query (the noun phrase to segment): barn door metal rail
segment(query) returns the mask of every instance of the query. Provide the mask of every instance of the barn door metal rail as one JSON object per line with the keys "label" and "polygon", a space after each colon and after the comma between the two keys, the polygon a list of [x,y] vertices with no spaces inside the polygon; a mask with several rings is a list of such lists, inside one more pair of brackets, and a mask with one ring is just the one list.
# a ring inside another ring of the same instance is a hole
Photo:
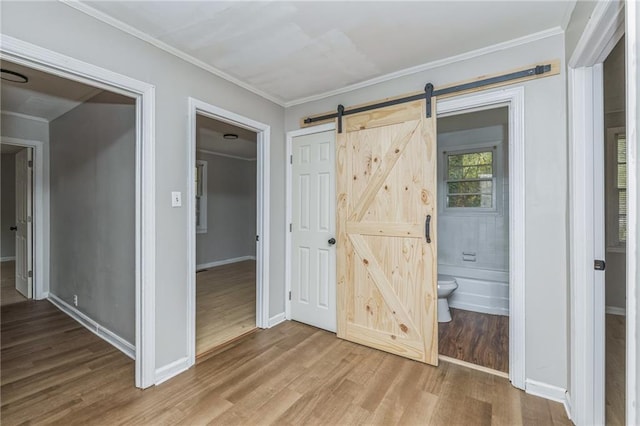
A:
{"label": "barn door metal rail", "polygon": [[367,111],[391,106],[423,99],[426,101],[426,115],[429,119],[432,114],[432,97],[450,94],[505,82],[518,79],[546,73],[551,71],[551,64],[540,65],[524,70],[467,83],[452,86],[437,90],[434,90],[434,86],[430,83],[426,84],[423,94],[418,94],[355,108],[347,109],[342,105],[338,105],[336,113],[303,119],[305,124],[310,124],[315,122],[338,118],[338,133],[342,133],[342,117]]}

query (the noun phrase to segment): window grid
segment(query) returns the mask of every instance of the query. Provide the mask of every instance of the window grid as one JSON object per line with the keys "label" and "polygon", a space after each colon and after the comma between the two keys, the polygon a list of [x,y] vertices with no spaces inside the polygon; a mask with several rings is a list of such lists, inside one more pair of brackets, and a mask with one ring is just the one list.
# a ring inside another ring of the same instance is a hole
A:
{"label": "window grid", "polygon": [[480,150],[482,151],[445,153],[447,170],[445,183],[446,189],[446,208],[470,208],[491,209],[495,208],[494,203],[494,153],[490,150]]}

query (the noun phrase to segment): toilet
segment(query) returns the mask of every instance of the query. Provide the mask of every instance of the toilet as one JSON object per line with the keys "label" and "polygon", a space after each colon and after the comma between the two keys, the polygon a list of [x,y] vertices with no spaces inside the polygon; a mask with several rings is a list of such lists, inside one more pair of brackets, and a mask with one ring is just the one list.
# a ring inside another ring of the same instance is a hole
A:
{"label": "toilet", "polygon": [[438,303],[437,307],[438,309],[437,314],[438,318],[438,322],[450,322],[452,318],[451,315],[447,298],[456,290],[458,286],[455,277],[447,275],[438,274],[438,283],[437,287]]}

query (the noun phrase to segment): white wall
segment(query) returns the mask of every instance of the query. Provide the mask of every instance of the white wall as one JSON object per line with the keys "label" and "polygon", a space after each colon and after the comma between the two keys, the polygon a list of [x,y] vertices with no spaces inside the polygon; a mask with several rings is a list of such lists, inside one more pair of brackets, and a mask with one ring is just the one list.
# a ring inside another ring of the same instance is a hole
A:
{"label": "white wall", "polygon": [[0,257],[3,259],[15,257],[15,232],[10,230],[10,227],[16,225],[15,208],[15,154],[11,153],[6,153],[1,155],[1,189],[2,193],[0,221],[1,249]]}
{"label": "white wall", "polygon": [[[566,76],[564,71],[559,75],[522,83],[525,89],[525,156],[526,160],[525,183],[526,290],[526,378],[567,389],[568,342],[567,323],[568,319],[567,288],[567,145],[566,122]],[[338,104],[348,106],[422,90],[427,82],[432,82],[436,88],[443,85],[554,59],[560,59],[564,70],[564,35],[557,35],[523,45],[502,50],[453,64],[440,66],[426,71],[332,97],[292,107],[286,110],[286,130],[298,129],[300,118],[325,111],[334,111]]]}
{"label": "white wall", "polygon": [[196,240],[196,265],[203,265],[243,257],[255,257],[256,253],[256,161],[250,161],[196,152],[196,159],[207,161],[207,233],[197,233]]}
{"label": "white wall", "polygon": [[155,149],[156,165],[156,368],[160,368],[187,356],[187,287],[189,267],[187,263],[187,208],[171,208],[170,191],[187,192],[187,167],[192,167],[187,158],[188,112],[188,97],[191,96],[271,126],[271,208],[270,283],[271,287],[269,317],[284,311],[284,284],[285,150],[283,124],[283,108],[217,77],[147,43],[88,16],[60,2],[2,2],[0,6],[2,33],[156,86]]}

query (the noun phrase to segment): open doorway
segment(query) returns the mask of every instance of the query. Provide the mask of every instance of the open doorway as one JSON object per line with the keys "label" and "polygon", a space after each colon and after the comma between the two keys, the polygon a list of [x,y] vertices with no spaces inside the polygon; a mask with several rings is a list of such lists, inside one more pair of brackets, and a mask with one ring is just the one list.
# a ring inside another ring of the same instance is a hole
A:
{"label": "open doorway", "polygon": [[1,246],[2,253],[0,305],[4,306],[25,301],[33,298],[33,197],[33,175],[32,171],[33,159],[33,148],[7,144],[1,144],[2,172],[1,180],[2,190],[0,229],[2,241]]}
{"label": "open doorway", "polygon": [[196,120],[195,206],[196,236],[196,356],[200,356],[256,329],[256,265],[257,183],[256,177],[257,147],[257,136],[255,132],[198,114]]}
{"label": "open doorway", "polygon": [[[141,119],[150,111],[140,107],[139,96],[147,86],[97,68],[90,71],[101,75],[101,83],[95,82],[85,74],[81,78],[71,71],[64,71],[41,64],[36,67],[18,53],[16,62],[3,58],[2,109],[3,131],[2,144],[20,146],[15,155],[16,212],[15,277],[18,285],[21,269],[29,280],[27,290],[40,306],[53,305],[136,361],[136,386],[149,386],[153,378],[143,372],[140,349],[142,323],[138,303],[143,277],[147,277],[141,252],[142,225],[149,216],[141,213],[143,188],[152,169],[142,173],[144,139]],[[30,50],[33,57],[46,56],[46,63],[55,63],[59,59],[54,53]],[[67,59],[65,69],[72,70],[83,66]],[[130,92],[123,87],[135,87],[142,92]],[[21,233],[21,223],[33,231]],[[20,309],[17,302],[11,306],[12,313]],[[14,77],[6,82],[5,73]],[[46,327],[46,321],[35,326]],[[5,191],[3,186],[3,209]]]}
{"label": "open doorway", "polygon": [[625,396],[626,302],[626,268],[627,252],[626,248],[627,224],[627,169],[625,64],[625,37],[622,37],[603,63],[604,127],[604,170],[605,260],[605,353],[605,415],[607,424],[625,424]]}
{"label": "open doorway", "polygon": [[507,376],[509,372],[509,130],[509,112],[507,106],[447,116],[438,119],[438,296],[439,353],[447,359],[462,361],[500,372]]}

